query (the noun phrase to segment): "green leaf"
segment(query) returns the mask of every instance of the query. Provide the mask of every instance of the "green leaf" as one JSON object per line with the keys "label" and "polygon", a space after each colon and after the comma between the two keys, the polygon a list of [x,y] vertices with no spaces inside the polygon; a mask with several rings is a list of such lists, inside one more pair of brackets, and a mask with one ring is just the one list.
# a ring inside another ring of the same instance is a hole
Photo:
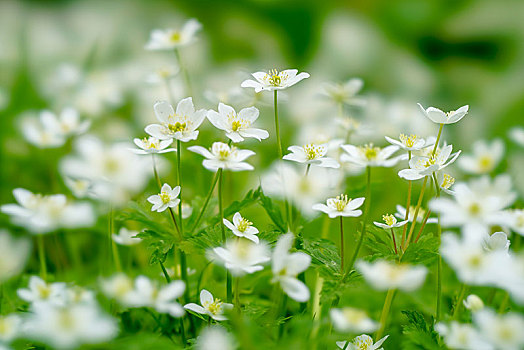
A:
{"label": "green leaf", "polygon": [[282,217],[281,211],[272,201],[269,197],[265,196],[259,186],[259,199],[258,201],[264,209],[270,218],[280,231],[285,233],[287,230],[286,225]]}
{"label": "green leaf", "polygon": [[338,249],[334,243],[326,239],[320,239],[312,240],[304,239],[303,244],[303,250],[312,257],[312,266],[317,268],[322,276],[332,276],[340,274],[341,269],[340,262],[341,261]]}
{"label": "green leaf", "polygon": [[433,328],[433,318],[428,325],[423,315],[419,311],[413,310],[403,310],[402,313],[408,318],[408,324],[403,326],[403,332],[404,336],[402,342],[402,349],[412,350],[419,349],[431,350],[446,349],[439,344],[439,335]]}
{"label": "green leaf", "polygon": [[217,247],[223,244],[221,229],[221,225],[218,223],[212,226],[209,226],[195,235],[186,239],[180,244],[180,248],[187,254],[203,254],[209,249]]}
{"label": "green leaf", "polygon": [[148,213],[144,212],[142,208],[135,202],[129,202],[129,208],[121,212],[117,215],[116,219],[120,221],[133,221],[138,222],[142,224],[146,227],[158,233],[169,235],[173,235],[174,229],[171,224],[166,220],[165,216],[160,215],[156,215],[154,219],[150,217]]}
{"label": "green leaf", "polygon": [[429,266],[435,262],[438,257],[438,253],[439,245],[438,239],[431,234],[426,234],[420,238],[418,242],[410,244],[406,250],[402,258],[402,262],[410,263],[415,264],[423,264]]}
{"label": "green leaf", "polygon": [[[369,260],[375,260],[380,258],[385,259],[391,260],[396,258],[391,237],[391,233],[381,228],[376,227],[368,224],[367,229],[367,234],[365,238],[364,244],[372,253]],[[398,243],[397,246],[398,249]]]}
{"label": "green leaf", "polygon": [[174,244],[174,240],[172,235],[167,235],[164,233],[159,233],[153,230],[146,229],[135,236],[141,238],[151,252],[151,254],[149,262],[151,265],[159,263],[164,263],[167,255],[169,251],[173,248]]}
{"label": "green leaf", "polygon": [[321,304],[331,304],[332,301],[336,299],[340,299],[345,291],[349,289],[354,283],[360,279],[360,275],[354,270],[346,274],[341,274],[339,273],[329,276],[324,275],[324,281],[321,294]]}

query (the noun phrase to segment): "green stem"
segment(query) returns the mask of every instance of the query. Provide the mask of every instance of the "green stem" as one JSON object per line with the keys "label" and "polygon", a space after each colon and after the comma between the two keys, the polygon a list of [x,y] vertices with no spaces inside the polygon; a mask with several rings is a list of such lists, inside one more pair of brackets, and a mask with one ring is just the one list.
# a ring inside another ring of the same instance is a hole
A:
{"label": "green stem", "polygon": [[40,265],[40,273],[41,277],[45,282],[47,279],[47,269],[45,253],[45,248],[44,244],[43,235],[39,234],[37,237],[38,252]]}
{"label": "green stem", "polygon": [[387,293],[386,297],[382,311],[379,322],[380,323],[380,327],[375,336],[375,339],[380,339],[384,333],[384,331],[386,327],[387,321],[393,301],[396,290],[394,289],[390,289]]}
{"label": "green stem", "polygon": [[436,141],[435,140],[434,148],[433,148],[431,156],[433,157],[435,154],[436,150],[437,150],[443,128],[444,124],[440,124],[440,125]]}
{"label": "green stem", "polygon": [[155,156],[156,155],[152,154],[152,159],[154,175],[155,179],[160,190],[162,186],[157,170],[156,165],[156,163]]}
{"label": "green stem", "polygon": [[159,261],[160,266],[167,283],[169,284],[171,281],[171,279],[162,261]]}
{"label": "green stem", "polygon": [[395,236],[393,228],[391,228],[391,234],[394,248],[395,254],[399,254],[398,253],[396,242]]}
{"label": "green stem", "polygon": [[502,300],[498,310],[498,313],[502,313],[506,310],[509,299],[509,294],[510,293],[506,292],[504,294],[503,300]]}
{"label": "green stem", "polygon": [[408,236],[405,242],[402,250],[405,251],[411,240],[412,235],[417,222],[418,215],[422,202],[426,185],[427,184],[428,176],[425,176],[424,179],[421,190],[418,200],[417,205],[414,212],[413,219]]}
{"label": "green stem", "polygon": [[108,224],[108,231],[113,257],[113,259],[116,271],[121,272],[122,270],[118,248],[117,244],[115,242],[112,238],[113,230],[114,232],[113,221],[113,209],[111,208],[109,213]]}
{"label": "green stem", "polygon": [[311,164],[307,164],[305,175],[305,177],[307,177],[311,166]]}
{"label": "green stem", "polygon": [[283,156],[281,141],[279,126],[278,111],[277,92],[277,90],[274,90],[274,105],[275,123],[276,135],[278,147],[279,160],[281,160]]}
{"label": "green stem", "polygon": [[[184,235],[183,225],[182,210],[182,184],[181,161],[181,149],[182,149],[180,140],[177,140],[177,168],[178,182],[178,186],[180,186],[180,191],[179,196],[180,202],[178,206],[179,225],[179,229],[180,237],[183,241]],[[186,256],[184,252],[180,249],[180,260],[181,276],[186,285],[186,288],[184,293],[184,297],[186,304],[190,299],[190,295],[188,279],[187,272],[187,267]]]}
{"label": "green stem", "polygon": [[199,214],[191,230],[192,234],[197,228],[199,223],[202,218],[205,211],[218,181],[219,177],[217,172],[214,177],[213,180],[212,185],[207,195],[203,205]]}
{"label": "green stem", "polygon": [[459,314],[459,311],[461,307],[465,296],[466,290],[467,289],[465,284],[463,283],[462,282],[458,298],[452,313],[452,319],[456,320]]}
{"label": "green stem", "polygon": [[181,71],[182,71],[184,77],[186,92],[186,97],[191,96],[192,96],[192,90],[191,83],[188,72],[183,63],[180,53],[178,49],[174,50],[177,61]]}
{"label": "green stem", "polygon": [[240,299],[240,277],[236,277],[235,286],[235,307],[240,313],[241,308]]}
{"label": "green stem", "polygon": [[[437,323],[440,319],[441,315],[441,305],[442,283],[442,259],[439,253],[437,264],[437,292],[436,309],[435,316]],[[437,180],[435,172],[432,175],[436,191],[436,196],[440,198],[440,187]],[[441,240],[441,233],[440,214],[437,215],[438,220],[437,225],[437,238],[440,246]],[[439,132],[439,139],[441,133],[443,124],[442,123]],[[461,307],[459,303],[456,307],[457,309]],[[454,312],[455,314],[456,310],[455,308]],[[429,218],[429,212],[428,215]]]}
{"label": "green stem", "polygon": [[341,265],[341,269],[342,275],[344,272],[344,239],[343,220],[343,216],[340,216],[340,247]]}
{"label": "green stem", "polygon": [[364,215],[361,234],[354,253],[347,271],[351,271],[358,256],[360,248],[361,248],[366,231],[367,219],[369,212],[370,205],[371,199],[371,170],[370,166],[366,166],[367,180],[366,191],[365,204]]}
{"label": "green stem", "polygon": [[[222,241],[225,245],[226,241],[225,227],[223,222],[224,218],[223,205],[223,170],[222,168],[218,170],[218,191],[219,211],[220,221],[219,223],[221,230]],[[232,287],[232,277],[228,270],[226,270],[226,302],[231,303],[233,298]]]}

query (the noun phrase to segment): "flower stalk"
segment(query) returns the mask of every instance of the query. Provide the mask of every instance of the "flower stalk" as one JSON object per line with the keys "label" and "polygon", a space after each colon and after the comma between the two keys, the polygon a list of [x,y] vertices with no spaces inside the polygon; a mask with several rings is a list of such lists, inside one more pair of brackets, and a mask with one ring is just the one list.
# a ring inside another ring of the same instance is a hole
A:
{"label": "flower stalk", "polygon": [[366,166],[367,182],[366,187],[365,204],[364,215],[363,220],[362,229],[358,243],[349,265],[348,272],[352,269],[358,256],[360,248],[361,248],[366,231],[367,219],[369,212],[371,197],[371,166]]}
{"label": "flower stalk", "polygon": [[47,280],[47,269],[45,252],[45,248],[44,244],[43,235],[39,234],[37,237],[38,252],[40,265],[40,275],[43,280]]}
{"label": "flower stalk", "polygon": [[384,333],[386,327],[387,321],[391,308],[396,291],[396,289],[389,289],[387,293],[383,308],[381,314],[379,322],[380,323],[380,327],[375,336],[375,339],[380,339]]}
{"label": "flower stalk", "polygon": [[282,159],[283,155],[280,133],[279,124],[278,111],[277,90],[274,90],[274,107],[275,125],[276,135],[278,147],[278,151],[279,159]]}

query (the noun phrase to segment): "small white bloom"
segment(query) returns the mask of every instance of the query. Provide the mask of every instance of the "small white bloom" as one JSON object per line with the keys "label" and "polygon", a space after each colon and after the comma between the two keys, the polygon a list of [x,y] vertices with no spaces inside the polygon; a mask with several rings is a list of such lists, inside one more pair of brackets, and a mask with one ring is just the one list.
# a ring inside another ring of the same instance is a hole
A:
{"label": "small white bloom", "polygon": [[248,240],[235,240],[233,241],[228,241],[224,247],[218,247],[213,249],[210,258],[222,264],[230,271],[233,276],[240,276],[253,273],[263,269],[263,264],[270,261],[269,251],[267,247],[264,243],[256,244]]}
{"label": "small white bloom", "polygon": [[215,326],[209,326],[202,331],[196,340],[195,346],[196,350],[233,350],[237,348],[231,335],[223,328],[219,326],[213,325]]}
{"label": "small white bloom", "polygon": [[44,302],[59,305],[63,304],[65,299],[66,287],[65,283],[58,282],[56,283],[47,283],[37,276],[31,276],[29,282],[28,288],[17,289],[18,296],[25,301],[33,304],[38,303]]}
{"label": "small white bloom", "polygon": [[409,169],[404,169],[399,171],[398,175],[402,178],[409,180],[418,180],[423,178],[426,176],[431,176],[434,172],[438,172],[454,162],[458,157],[460,155],[461,151],[451,154],[452,150],[452,145],[448,145],[440,151],[436,151],[434,155],[429,157],[423,156],[413,156],[409,162]]}
{"label": "small white bloom", "polygon": [[260,141],[269,137],[269,133],[265,130],[261,129],[253,128],[252,125],[257,119],[259,115],[259,110],[255,107],[244,108],[237,114],[233,107],[219,102],[218,108],[218,112],[211,110],[207,111],[207,118],[215,127],[226,132],[226,136],[235,143],[244,141],[244,138],[254,138]]}
{"label": "small white bloom", "polygon": [[510,244],[510,242],[507,237],[506,233],[502,232],[495,232],[484,239],[483,244],[483,248],[487,251],[497,252],[496,251],[508,252]]}
{"label": "small white bloom", "polygon": [[401,221],[402,222],[397,222],[397,220],[394,215],[388,214],[387,214],[382,216],[384,223],[378,222],[374,222],[375,225],[384,229],[390,229],[403,226],[407,223],[409,222],[409,220]]}
{"label": "small white bloom", "polygon": [[362,167],[368,166],[373,167],[393,167],[401,159],[405,157],[404,155],[391,158],[389,157],[399,149],[399,146],[391,145],[384,148],[376,147],[372,144],[368,144],[360,147],[349,145],[341,145],[341,147],[346,153],[342,154],[340,158],[341,162],[349,162],[355,165]]}
{"label": "small white bloom", "polygon": [[200,294],[200,298],[201,306],[194,303],[185,304],[184,308],[187,310],[193,311],[197,313],[207,315],[213,319],[217,321],[223,321],[228,319],[224,314],[227,310],[231,310],[234,304],[224,303],[218,298],[214,298],[212,294],[208,290],[203,289]]}
{"label": "small white bloom", "polygon": [[336,342],[337,346],[341,349],[354,350],[384,350],[381,346],[390,335],[387,335],[379,340],[374,344],[373,338],[366,334],[361,334],[363,335],[358,336],[346,347],[347,341]]}
{"label": "small white bloom", "polygon": [[139,233],[138,231],[130,230],[124,227],[120,228],[120,229],[118,234],[113,233],[112,236],[113,241],[118,244],[128,246],[135,245],[141,242],[141,238],[137,237],[133,237],[135,236]]}
{"label": "small white bloom", "polygon": [[515,350],[522,349],[524,346],[524,332],[522,331],[524,328],[524,317],[517,313],[512,312],[502,315],[496,314],[492,309],[484,308],[473,315],[474,322],[478,327],[481,333],[496,349]]}
{"label": "small white bloom", "polygon": [[364,203],[365,199],[364,197],[360,197],[355,199],[348,198],[348,195],[342,194],[334,198],[328,198],[326,202],[327,204],[320,203],[313,205],[313,209],[326,213],[330,218],[334,218],[339,216],[350,217],[357,217],[362,215],[362,211],[358,209]]}
{"label": "small white bloom", "polygon": [[184,202],[180,205],[182,205],[182,218],[185,219],[189,218],[192,214],[193,213],[193,209],[191,205],[187,203]]}
{"label": "small white bloom", "polygon": [[202,164],[207,169],[215,172],[220,169],[235,171],[253,170],[255,167],[243,161],[256,153],[249,150],[241,150],[221,142],[214,142],[210,150],[200,146],[194,146],[188,147],[188,150],[200,154],[206,158]]}
{"label": "small white bloom", "polygon": [[82,121],[77,110],[66,106],[57,117],[52,111],[43,111],[40,115],[40,119],[45,129],[51,132],[65,137],[82,134],[86,132],[90,126],[91,122],[87,120]]}
{"label": "small white bloom", "polygon": [[196,40],[196,34],[202,27],[201,23],[194,19],[189,19],[181,29],[164,29],[166,30],[156,29],[152,31],[149,41],[145,46],[145,50],[171,50],[175,48],[186,46],[192,43]]}
{"label": "small white bloom", "polygon": [[473,145],[473,155],[465,154],[459,159],[458,164],[459,166],[464,172],[472,174],[484,174],[492,172],[497,167],[504,155],[504,145],[503,141],[499,139],[495,139],[490,143],[482,140],[476,141]]}
{"label": "small white bloom", "polygon": [[524,127],[518,127],[518,126],[510,129],[509,133],[509,137],[516,143],[522,147],[524,147]]}
{"label": "small white bloom", "polygon": [[111,277],[100,280],[101,289],[106,296],[113,298],[119,303],[126,306],[130,306],[134,303],[133,287],[133,280],[123,273],[119,273]]}
{"label": "small white bloom", "polygon": [[[400,205],[396,205],[396,210],[395,216],[397,219],[404,220],[406,213],[406,208]],[[419,208],[419,210],[417,214],[417,222],[422,222],[426,214],[426,210],[423,208]],[[414,218],[415,209],[417,209],[413,206],[410,206],[409,211],[408,218],[408,222],[412,223]],[[433,218],[429,217],[427,221],[428,224],[433,224],[438,223],[438,219],[433,217]]]}
{"label": "small white bloom", "polygon": [[512,230],[522,236],[524,236],[524,210],[522,209],[516,209],[514,210],[509,211],[510,216],[509,214],[510,221],[509,225]]}
{"label": "small white bloom", "polygon": [[21,130],[24,137],[27,141],[37,147],[42,148],[55,148],[63,146],[66,140],[66,138],[61,134],[56,132],[56,130],[51,130],[46,127],[43,121],[43,118],[41,113],[39,119],[32,117],[23,117],[21,124]]}
{"label": "small white bloom", "polygon": [[438,323],[435,325],[435,329],[444,339],[445,344],[452,349],[464,349],[487,350],[493,350],[494,348],[472,324],[462,324],[452,320],[449,325],[442,323]]}
{"label": "small white bloom", "polygon": [[406,264],[399,264],[383,260],[378,260],[372,263],[367,262],[360,260],[356,265],[368,283],[375,289],[380,290],[399,289],[405,291],[413,291],[419,288],[423,283],[428,272],[426,267],[422,266],[414,266]]}
{"label": "small white bloom", "polygon": [[175,112],[172,106],[167,101],[162,101],[155,103],[154,108],[155,114],[160,124],[151,124],[145,127],[145,132],[154,137],[160,140],[176,139],[182,142],[186,142],[197,139],[199,133],[198,128],[204,121],[207,111],[203,109],[195,111],[194,105],[191,96],[181,100],[178,104]]}
{"label": "small white bloom", "polygon": [[158,154],[177,151],[175,148],[167,148],[173,143],[173,139],[164,140],[160,140],[155,137],[150,137],[141,139],[137,138],[134,139],[134,143],[140,148],[138,149],[132,149],[130,150],[136,154],[145,154],[160,153]]}
{"label": "small white bloom", "polygon": [[358,309],[350,307],[346,307],[342,309],[334,308],[330,310],[330,315],[332,323],[336,330],[343,333],[350,332],[355,333],[359,333],[364,332],[369,333],[373,332],[379,328],[379,324],[370,318],[365,311]]}
{"label": "small white bloom", "polygon": [[177,197],[180,193],[180,186],[176,186],[173,188],[166,183],[161,187],[161,192],[157,195],[152,195],[147,198],[147,201],[153,204],[151,211],[163,212],[168,208],[172,208],[177,207],[181,200]]}
{"label": "small white bloom", "polygon": [[438,173],[437,174],[437,181],[439,185],[441,191],[443,191],[448,194],[452,195],[455,193],[453,189],[452,191],[450,188],[455,182],[455,178],[447,174],[440,172]]}
{"label": "small white bloom", "polygon": [[1,283],[22,272],[31,251],[31,243],[28,239],[22,238],[16,238],[4,230],[0,230],[0,283]]}
{"label": "small white bloom", "polygon": [[84,198],[90,196],[94,196],[93,189],[93,183],[89,180],[80,178],[76,179],[68,176],[64,176],[64,181],[66,185],[71,191],[74,196],[78,198]]}
{"label": "small white bloom", "polygon": [[406,151],[417,151],[423,148],[428,147],[433,145],[435,141],[433,138],[424,139],[417,136],[418,135],[410,134],[409,136],[404,134],[400,134],[398,141],[387,136],[384,136],[386,140],[393,145],[399,146],[402,149]]}
{"label": "small white bloom", "polygon": [[257,228],[252,226],[253,223],[246,219],[242,217],[240,213],[238,212],[233,215],[233,224],[228,220],[224,218],[223,220],[223,224],[232,231],[235,236],[247,238],[257,244],[259,243],[259,239],[256,235],[260,232]]}
{"label": "small white bloom", "polygon": [[185,288],[185,283],[179,280],[170,282],[169,284],[159,287],[157,283],[144,276],[138,276],[135,280],[134,288],[130,293],[128,300],[131,306],[136,307],[149,307],[153,308],[160,313],[167,313],[176,318],[184,316],[184,308],[175,300],[183,295]]}
{"label": "small white bloom", "polygon": [[293,152],[282,157],[284,158],[282,159],[294,161],[300,163],[310,164],[317,165],[321,167],[334,168],[339,168],[340,164],[336,160],[332,158],[326,157],[327,151],[328,153],[328,148],[326,144],[317,145],[313,144],[309,144],[302,146],[292,146],[288,147],[288,150]]}
{"label": "small white bloom", "polygon": [[279,238],[272,256],[272,261],[273,283],[279,283],[282,288],[287,295],[294,300],[300,302],[306,302],[310,297],[310,292],[307,286],[301,281],[297,279],[297,275],[307,269],[311,262],[311,258],[307,253],[299,252],[289,253],[295,236],[291,233],[287,233]]}
{"label": "small white bloom", "polygon": [[0,345],[9,343],[17,337],[18,337],[21,332],[20,331],[22,327],[22,319],[19,315],[15,314],[11,314],[7,315],[0,315]]}
{"label": "small white bloom", "polygon": [[465,307],[473,312],[476,312],[484,308],[484,304],[481,298],[474,294],[470,294],[463,302],[463,303]]}
{"label": "small white bloom", "polygon": [[298,70],[294,69],[290,69],[279,72],[275,68],[267,73],[261,72],[252,73],[252,75],[256,80],[249,79],[242,82],[241,87],[245,87],[254,88],[256,93],[264,90],[271,91],[278,90],[282,90],[292,86],[304,79],[309,78],[309,74],[304,72],[297,74]]}
{"label": "small white bloom", "polygon": [[360,107],[364,106],[366,102],[364,98],[358,96],[358,94],[362,88],[364,83],[362,79],[357,78],[353,78],[344,83],[335,83],[337,84],[327,83],[323,85],[322,95],[330,99],[337,104],[345,104],[349,106],[353,106]]}
{"label": "small white bloom", "polygon": [[460,107],[458,110],[449,112],[446,113],[439,109],[434,107],[430,107],[426,109],[419,103],[418,105],[422,111],[425,116],[435,123],[442,124],[452,124],[457,122],[461,120],[468,112],[469,106],[467,105]]}

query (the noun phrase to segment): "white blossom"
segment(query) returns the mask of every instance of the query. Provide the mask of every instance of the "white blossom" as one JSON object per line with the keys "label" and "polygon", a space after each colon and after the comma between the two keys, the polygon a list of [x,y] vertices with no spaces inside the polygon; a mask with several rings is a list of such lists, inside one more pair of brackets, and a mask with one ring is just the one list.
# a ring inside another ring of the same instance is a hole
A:
{"label": "white blossom", "polygon": [[151,137],[142,139],[136,138],[134,139],[134,143],[137,145],[138,149],[134,148],[130,150],[136,154],[148,154],[159,153],[159,154],[176,151],[176,148],[167,148],[173,143],[173,139],[164,140],[160,140],[155,137]]}
{"label": "white blossom", "polygon": [[188,147],[188,150],[200,154],[206,158],[202,163],[205,168],[211,171],[216,171],[220,169],[235,171],[253,170],[255,167],[243,161],[256,154],[254,151],[238,149],[235,147],[231,147],[223,142],[214,142],[210,150],[207,149],[201,146],[194,146]]}
{"label": "white blossom", "polygon": [[364,203],[365,199],[364,197],[361,197],[354,199],[349,198],[346,194],[342,194],[334,198],[327,198],[326,204],[320,203],[313,205],[313,209],[326,213],[330,218],[334,218],[339,216],[348,217],[357,217],[362,215],[362,211],[358,209]]}
{"label": "white blossom", "polygon": [[499,139],[495,139],[490,143],[480,140],[473,143],[473,154],[463,154],[461,158],[458,161],[458,165],[464,172],[472,174],[484,174],[492,172],[497,167],[504,155],[504,145],[503,141]]}
{"label": "white blossom", "polygon": [[236,240],[226,242],[225,246],[214,248],[210,254],[210,258],[225,266],[225,268],[229,270],[233,276],[240,276],[253,273],[263,269],[263,264],[267,263],[270,259],[269,252],[267,246],[263,243],[256,244],[248,240]]}
{"label": "white blossom", "polygon": [[367,282],[375,289],[380,290],[399,289],[405,291],[413,291],[419,288],[423,283],[428,272],[426,267],[418,265],[414,266],[406,264],[400,264],[383,260],[378,260],[371,263],[361,260],[356,263],[357,269],[361,272]]}
{"label": "white blossom", "polygon": [[233,224],[228,220],[224,218],[223,223],[226,227],[232,231],[235,236],[239,237],[243,237],[252,241],[257,244],[259,243],[259,239],[256,235],[260,232],[256,227],[252,226],[253,223],[246,219],[242,217],[240,213],[238,212],[233,215]]}
{"label": "white blossom", "polygon": [[389,158],[400,148],[397,146],[391,145],[384,148],[376,147],[372,144],[368,144],[360,147],[347,144],[340,147],[346,152],[341,155],[340,160],[343,162],[348,162],[361,167],[369,166],[372,167],[393,167],[401,159],[406,155]]}
{"label": "white blossom", "polygon": [[317,145],[313,144],[309,144],[302,146],[291,146],[287,149],[293,153],[291,153],[283,156],[283,159],[293,161],[300,163],[316,165],[320,167],[333,168],[339,168],[340,164],[334,159],[326,156],[328,149],[326,144]]}
{"label": "white blossom", "polygon": [[422,111],[425,116],[435,123],[442,124],[452,124],[457,122],[461,120],[468,112],[469,106],[467,105],[461,107],[455,111],[451,111],[446,113],[439,109],[434,107],[430,107],[426,109],[419,103],[418,105]]}
{"label": "white blossom", "polygon": [[178,206],[181,200],[178,197],[180,193],[180,186],[176,186],[173,188],[165,182],[162,187],[160,193],[156,195],[152,195],[147,198],[147,201],[153,204],[151,211],[162,212],[169,208],[174,208]]}
{"label": "white blossom", "polygon": [[186,46],[193,43],[196,39],[196,34],[202,27],[201,23],[195,19],[189,19],[183,26],[181,29],[156,29],[152,31],[149,41],[145,46],[145,50],[171,50],[175,48]]}
{"label": "white blossom", "polygon": [[194,303],[190,303],[183,306],[185,309],[201,314],[207,315],[213,319],[217,321],[223,321],[228,319],[224,314],[229,310],[233,309],[233,304],[225,303],[218,298],[214,298],[212,294],[208,291],[206,289],[202,289],[200,293],[200,298],[201,306]]}
{"label": "white blossom", "polygon": [[353,333],[358,333],[362,332],[369,333],[373,332],[378,329],[379,323],[373,320],[369,317],[365,311],[358,309],[350,307],[345,307],[341,309],[336,308],[330,309],[330,317],[334,327],[338,331],[344,333],[350,332]]}
{"label": "white blossom", "polygon": [[249,79],[242,82],[241,87],[255,88],[255,92],[259,92],[263,90],[271,91],[278,90],[282,90],[292,86],[304,79],[309,78],[309,74],[304,72],[298,73],[298,70],[294,69],[288,69],[280,72],[274,69],[267,73],[263,72],[256,72],[251,75],[256,79],[254,80]]}
{"label": "white blossom", "polygon": [[217,128],[226,132],[226,136],[235,143],[244,141],[244,138],[254,138],[260,141],[269,137],[269,133],[265,130],[252,127],[259,115],[259,110],[255,107],[244,108],[237,114],[234,108],[228,105],[219,102],[218,108],[218,112],[211,110],[207,111],[207,117],[212,124]]}

